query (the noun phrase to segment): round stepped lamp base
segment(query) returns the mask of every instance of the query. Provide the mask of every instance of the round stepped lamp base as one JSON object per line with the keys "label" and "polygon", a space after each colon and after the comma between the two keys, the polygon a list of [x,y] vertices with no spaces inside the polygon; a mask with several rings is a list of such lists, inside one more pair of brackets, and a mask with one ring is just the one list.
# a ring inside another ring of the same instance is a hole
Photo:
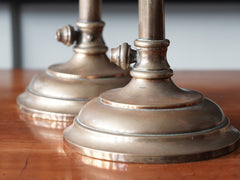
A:
{"label": "round stepped lamp base", "polygon": [[47,71],[37,74],[26,89],[25,92],[18,96],[17,101],[18,109],[23,113],[29,116],[45,119],[61,121],[70,121],[74,119],[84,104],[85,104],[90,100],[98,95],[102,92],[109,89],[123,86],[129,81],[129,77],[123,73],[118,75],[120,77],[99,77],[95,79],[79,78],[69,78],[67,73],[66,76],[68,78],[58,77],[57,74],[50,74],[49,68]]}
{"label": "round stepped lamp base", "polygon": [[[199,106],[199,108],[190,106],[182,108],[163,110],[154,110],[154,113],[159,114],[159,122],[152,116],[145,116],[147,122],[152,122],[148,128],[142,119],[132,119],[132,114],[136,114],[141,113],[141,116],[147,115],[151,110],[130,110],[118,108],[111,114],[112,107],[101,103],[97,97],[86,105],[75,119],[72,125],[65,129],[64,134],[65,143],[73,150],[83,155],[89,156],[94,158],[112,161],[135,163],[176,163],[189,162],[209,159],[217,157],[234,151],[237,147],[240,136],[239,131],[229,124],[229,119],[222,114],[221,119],[218,119],[216,124],[216,119],[209,114],[202,114],[202,116],[194,118],[195,115],[203,113],[206,109],[215,107],[217,112],[218,106],[209,100],[205,100],[201,103],[194,106]],[[198,125],[194,121],[208,116],[211,120],[208,124],[208,128],[203,127],[198,130],[183,130],[181,126],[176,126],[175,133],[171,132],[165,133],[156,133],[156,127],[159,127],[159,123],[164,116],[170,113],[168,112],[176,113],[174,119],[169,119],[169,123],[173,120],[177,123],[187,121],[193,123],[189,125],[195,129],[195,124]],[[136,128],[135,132],[130,133],[134,128],[134,121],[138,121],[138,127],[142,127],[147,132],[137,132],[140,128]],[[187,111],[194,114],[189,118],[189,114],[181,113]],[[122,113],[122,119],[116,117],[118,113]],[[108,118],[112,118],[112,125],[109,124]],[[120,125],[127,121],[129,126]],[[90,120],[95,121],[95,127],[90,122]],[[93,110],[97,113],[91,114]],[[104,119],[104,114],[107,119]],[[106,126],[110,128],[108,130]]]}

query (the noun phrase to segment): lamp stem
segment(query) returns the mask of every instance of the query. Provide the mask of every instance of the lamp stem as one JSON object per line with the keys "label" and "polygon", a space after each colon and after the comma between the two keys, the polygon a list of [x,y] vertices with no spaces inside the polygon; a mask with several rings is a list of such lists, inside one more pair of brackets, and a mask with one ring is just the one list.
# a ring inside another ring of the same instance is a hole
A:
{"label": "lamp stem", "polygon": [[165,23],[164,4],[164,0],[139,0],[139,39],[157,40],[161,40],[165,39]]}
{"label": "lamp stem", "polygon": [[82,22],[89,22],[100,21],[101,19],[101,12],[102,0],[79,0],[79,20]]}

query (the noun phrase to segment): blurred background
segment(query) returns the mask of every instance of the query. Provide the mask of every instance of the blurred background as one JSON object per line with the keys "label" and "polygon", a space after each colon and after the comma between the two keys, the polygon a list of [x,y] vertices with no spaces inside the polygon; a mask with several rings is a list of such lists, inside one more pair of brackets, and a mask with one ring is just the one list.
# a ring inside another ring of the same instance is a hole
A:
{"label": "blurred background", "polygon": [[[166,36],[171,42],[168,53],[168,60],[172,68],[176,70],[240,70],[240,5],[239,0],[166,0]],[[68,24],[75,26],[75,24],[78,20],[78,0],[15,0],[0,0],[0,30],[1,34],[0,45],[0,69],[22,68],[27,69],[45,69],[50,65],[68,61],[73,54],[72,47],[68,47],[56,41],[55,36],[56,30]],[[132,45],[134,40],[138,37],[138,13],[137,0],[103,0],[102,20],[106,23],[104,30],[104,38],[106,43],[109,48],[116,47],[124,42],[127,42]]]}

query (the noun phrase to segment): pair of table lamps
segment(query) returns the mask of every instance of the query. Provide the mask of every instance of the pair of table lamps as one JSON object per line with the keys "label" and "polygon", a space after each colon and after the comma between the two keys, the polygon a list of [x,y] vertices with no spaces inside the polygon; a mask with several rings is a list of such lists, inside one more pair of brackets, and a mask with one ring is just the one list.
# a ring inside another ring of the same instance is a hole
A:
{"label": "pair of table lamps", "polygon": [[[166,57],[167,49],[170,43],[165,37],[164,0],[139,0],[139,38],[134,42],[137,50],[132,49],[126,42],[116,48],[112,49],[110,61],[106,55],[107,48],[102,37],[102,32],[104,24],[101,20],[101,0],[79,0],[79,19],[77,23],[78,31],[69,25],[57,31],[57,39],[68,46],[75,44],[74,49],[75,55],[67,63],[50,66],[46,71],[35,76],[24,93],[17,98],[18,107],[21,112],[29,116],[58,121],[69,121],[73,120],[73,124],[66,128],[63,133],[64,141],[69,148],[84,155],[99,159],[121,162],[144,163],[174,163],[195,161],[213,158],[229,153],[236,149],[239,141],[240,135],[239,131],[233,127],[218,105],[206,98],[201,93],[194,91],[177,87],[171,79],[173,73],[168,64]],[[129,75],[129,67],[132,63],[130,74],[132,79]]]}

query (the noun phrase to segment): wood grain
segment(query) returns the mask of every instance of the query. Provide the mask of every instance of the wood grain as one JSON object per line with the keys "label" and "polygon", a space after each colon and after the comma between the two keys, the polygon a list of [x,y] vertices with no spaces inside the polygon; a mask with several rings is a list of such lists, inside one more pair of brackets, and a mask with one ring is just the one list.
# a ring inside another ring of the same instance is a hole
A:
{"label": "wood grain", "polygon": [[[89,158],[70,151],[67,147],[63,146],[62,135],[62,130],[69,124],[65,124],[29,118],[18,113],[16,106],[16,99],[17,95],[24,91],[30,80],[37,71],[32,71],[12,70],[7,71],[1,70],[0,73],[0,167],[0,179],[21,179],[25,180],[32,179],[60,179],[58,180],[79,179],[90,180],[94,179],[98,180],[109,179],[117,180],[130,179],[138,180],[143,179],[176,179],[180,180],[191,179],[201,180],[209,179],[215,180],[224,179],[228,180],[233,179],[240,179],[240,148],[228,155],[216,159],[205,161],[190,163],[159,165],[131,164],[116,163]],[[232,124],[240,130],[240,71],[183,71],[181,72],[176,72],[174,78],[175,82],[181,87],[198,90],[221,106],[225,113],[230,119]]]}

